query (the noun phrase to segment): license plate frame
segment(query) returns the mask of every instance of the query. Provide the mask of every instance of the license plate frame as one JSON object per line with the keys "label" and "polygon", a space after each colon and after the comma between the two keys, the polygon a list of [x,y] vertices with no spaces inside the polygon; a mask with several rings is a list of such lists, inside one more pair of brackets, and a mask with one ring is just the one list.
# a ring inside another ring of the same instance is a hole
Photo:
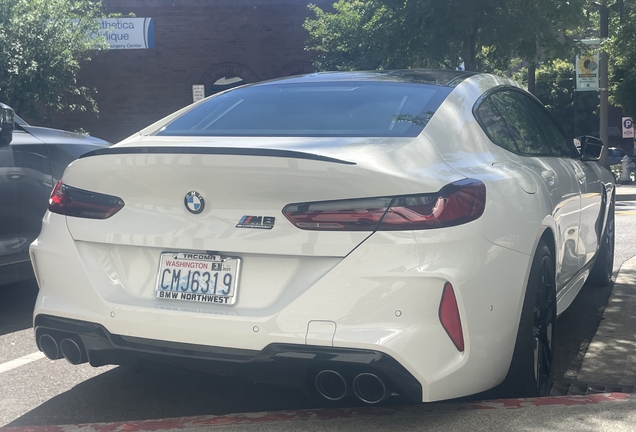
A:
{"label": "license plate frame", "polygon": [[203,304],[234,305],[237,300],[238,283],[240,272],[241,258],[236,256],[229,256],[204,252],[175,252],[165,251],[160,254],[158,270],[154,291],[154,297],[160,300],[172,300]]}

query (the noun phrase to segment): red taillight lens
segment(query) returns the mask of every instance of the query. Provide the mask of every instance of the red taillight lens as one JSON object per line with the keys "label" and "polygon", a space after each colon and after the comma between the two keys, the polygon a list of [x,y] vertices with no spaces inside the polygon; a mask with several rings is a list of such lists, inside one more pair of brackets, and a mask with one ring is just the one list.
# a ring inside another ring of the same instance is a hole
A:
{"label": "red taillight lens", "polygon": [[392,198],[372,198],[370,199],[359,199],[298,204],[290,204],[283,209],[283,214],[298,228],[310,230],[333,230],[356,231],[374,231],[390,205]]}
{"label": "red taillight lens", "polygon": [[96,219],[106,219],[112,216],[124,207],[124,203],[119,197],[96,193],[68,186],[59,181],[54,188],[51,194],[48,208],[51,212],[69,216]]}
{"label": "red taillight lens", "polygon": [[480,217],[485,209],[486,193],[485,185],[477,180],[467,179],[444,186],[439,193],[407,197],[401,197],[395,198],[385,217],[383,218],[378,230],[414,230],[447,227],[463,224],[474,220]]}
{"label": "red taillight lens", "polygon": [[440,304],[439,313],[439,317],[441,324],[456,347],[458,351],[463,352],[464,350],[464,343],[463,334],[460,317],[455,294],[452,285],[447,282],[444,287]]}
{"label": "red taillight lens", "polygon": [[463,224],[479,218],[484,213],[486,198],[486,188],[482,182],[472,179],[466,179],[447,185],[437,193],[408,196],[345,200],[298,204],[290,204],[283,209],[283,214],[298,228],[310,230],[375,231],[408,230],[418,230],[453,226]]}

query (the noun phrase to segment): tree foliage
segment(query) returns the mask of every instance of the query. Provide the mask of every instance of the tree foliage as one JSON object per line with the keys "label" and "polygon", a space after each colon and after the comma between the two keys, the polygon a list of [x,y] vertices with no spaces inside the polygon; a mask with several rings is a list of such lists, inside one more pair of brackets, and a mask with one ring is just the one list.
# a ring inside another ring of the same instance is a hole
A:
{"label": "tree foliage", "polygon": [[[599,120],[599,97],[597,92],[589,91],[575,92],[574,65],[571,61],[557,60],[537,67],[535,96],[543,103],[564,130],[568,136],[573,137],[577,136],[598,134]],[[520,82],[526,83],[527,75],[525,70],[521,70],[512,77]]]}
{"label": "tree foliage", "polygon": [[632,0],[625,1],[623,10],[620,18],[618,22],[614,22],[614,35],[606,46],[610,55],[611,69],[610,85],[611,97],[611,102],[616,105],[621,107],[626,115],[636,117],[636,1]]}
{"label": "tree foliage", "polygon": [[305,26],[310,35],[306,48],[317,53],[316,66],[320,69],[364,69],[410,67],[437,67],[454,68],[463,63],[467,70],[506,69],[512,59],[517,57],[534,62],[540,54],[549,59],[572,52],[574,44],[569,31],[578,28],[585,19],[584,6],[585,0],[395,0],[338,0],[333,6],[333,12],[326,12],[314,4],[310,6],[316,18],[306,20]]}
{"label": "tree foliage", "polygon": [[19,113],[36,120],[41,119],[53,111],[76,110],[98,110],[92,95],[92,90],[78,84],[77,75],[83,62],[89,61],[92,51],[106,47],[103,38],[91,39],[88,35],[95,34],[99,25],[96,18],[101,17],[101,3],[89,0],[0,0],[0,100],[10,105]]}

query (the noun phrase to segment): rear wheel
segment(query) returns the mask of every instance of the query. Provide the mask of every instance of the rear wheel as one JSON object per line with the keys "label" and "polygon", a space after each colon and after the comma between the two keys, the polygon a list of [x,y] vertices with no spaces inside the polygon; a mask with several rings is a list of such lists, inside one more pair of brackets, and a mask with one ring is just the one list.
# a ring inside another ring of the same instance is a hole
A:
{"label": "rear wheel", "polygon": [[506,397],[528,397],[543,396],[549,394],[551,383],[551,374],[556,323],[556,299],[554,263],[551,251],[545,243],[541,241],[534,256],[527,287],[512,362],[507,375],[500,389]]}
{"label": "rear wheel", "polygon": [[588,284],[596,286],[604,286],[610,284],[613,271],[615,236],[615,199],[612,197],[606,223],[605,231],[601,239],[601,243],[597,255],[596,260],[588,278]]}

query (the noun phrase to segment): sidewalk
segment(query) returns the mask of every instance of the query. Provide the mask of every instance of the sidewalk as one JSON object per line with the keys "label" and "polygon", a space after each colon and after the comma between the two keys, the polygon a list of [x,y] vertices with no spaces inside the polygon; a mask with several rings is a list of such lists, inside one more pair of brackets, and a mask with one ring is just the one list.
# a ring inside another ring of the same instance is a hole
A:
{"label": "sidewalk", "polygon": [[607,383],[624,386],[636,386],[636,257],[624,263],[616,279],[611,296],[605,308],[601,322],[593,339],[589,346],[581,368],[577,376],[578,381],[586,382]]}

